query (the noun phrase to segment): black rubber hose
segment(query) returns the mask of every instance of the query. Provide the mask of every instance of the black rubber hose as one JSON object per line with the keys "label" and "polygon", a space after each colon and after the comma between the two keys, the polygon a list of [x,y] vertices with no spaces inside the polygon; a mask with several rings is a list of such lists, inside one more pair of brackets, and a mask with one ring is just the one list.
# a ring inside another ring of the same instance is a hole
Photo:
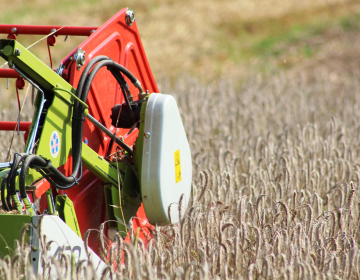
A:
{"label": "black rubber hose", "polygon": [[[83,114],[79,114],[79,102],[76,100],[74,100],[73,112],[72,129],[73,136],[72,139],[72,148],[73,166],[73,170],[72,175],[74,179],[76,177],[79,169],[82,170],[81,154],[83,130]],[[82,101],[86,102],[86,100],[81,99],[81,95],[83,90],[83,87],[89,72],[94,65],[101,60],[110,59],[106,56],[97,56],[88,63],[83,72],[80,78],[77,89],[76,94]]]}
{"label": "black rubber hose", "polygon": [[[111,60],[109,57],[100,55],[102,56],[97,56],[91,60],[85,68],[80,78],[77,89],[77,94],[81,92],[83,88],[82,88],[91,69],[96,63],[102,60]],[[80,95],[78,95],[78,98],[80,98]],[[78,105],[78,101],[76,101],[77,103]],[[76,104],[75,101],[74,104]]]}
{"label": "black rubber hose", "polygon": [[119,64],[115,62],[114,63],[114,67],[113,65],[114,69],[115,69],[123,73],[132,83],[136,83],[138,80],[129,70],[120,64]]}
{"label": "black rubber hose", "polygon": [[21,197],[22,198],[26,198],[27,196],[25,187],[27,171],[30,165],[31,164],[37,167],[43,168],[49,166],[48,161],[47,161],[40,157],[36,155],[28,155],[25,159],[22,165],[21,171],[19,177],[19,189]]}
{"label": "black rubber hose", "polygon": [[[64,176],[57,168],[52,165],[49,166],[48,170],[51,174],[50,177],[54,180],[56,180],[58,184],[61,184],[65,186],[67,184],[76,184],[76,181],[80,180],[80,178],[76,179],[77,178],[72,176],[72,175],[68,177]],[[81,168],[80,170],[82,170]]]}
{"label": "black rubber hose", "polygon": [[[47,174],[42,170],[39,172],[55,187],[61,189],[69,189],[79,181],[82,175],[81,154],[83,127],[82,123],[84,119],[84,106],[75,99],[73,110],[73,125],[72,130],[75,135],[72,135],[73,165],[73,170],[71,175],[67,177],[63,174],[48,161],[38,156],[34,155],[26,156],[23,162],[19,180],[20,186],[20,192],[22,199],[27,197],[25,185],[26,174],[29,167],[43,169],[47,169],[51,174]],[[103,67],[107,66],[111,71],[117,80],[121,75],[114,74],[114,69],[124,73],[125,76],[129,78],[132,83],[136,83],[137,80],[133,74],[124,67],[105,56],[98,56],[89,62],[83,72],[79,82],[76,94],[82,101],[86,103],[91,84],[97,72]],[[14,161],[12,170],[17,170],[17,166],[20,164],[20,160],[14,158]],[[80,177],[76,179],[79,170],[80,168]],[[89,73],[92,67],[94,67],[92,71]]]}
{"label": "black rubber hose", "polygon": [[[81,100],[85,102],[86,99],[87,101],[88,92],[89,94],[90,87],[94,78],[96,74],[101,68],[106,66],[110,68],[110,67],[114,65],[114,63],[113,61],[109,59],[110,60],[104,60],[97,63],[97,64],[90,73],[86,79],[81,95]],[[83,112],[85,108],[84,107],[82,104],[79,104],[79,110],[80,108],[79,115],[80,117],[80,113],[83,117],[84,112]]]}
{"label": "black rubber hose", "polygon": [[22,160],[24,160],[27,156],[28,155],[24,154],[15,153],[14,156],[12,165],[10,170],[9,175],[7,182],[7,184],[10,195],[15,195],[16,193],[16,187],[15,182],[18,168]]}
{"label": "black rubber hose", "polygon": [[8,211],[12,210],[11,204],[9,198],[10,198],[9,189],[7,189],[7,196],[5,196],[5,189],[7,185],[8,175],[8,174],[3,177],[3,178],[1,186],[1,199],[3,207]]}
{"label": "black rubber hose", "polygon": [[[55,187],[61,189],[69,189],[81,179],[81,174],[78,179],[76,179],[79,169],[82,175],[81,150],[83,129],[82,120],[84,113],[84,107],[75,99],[73,110],[72,133],[73,131],[72,139],[73,163],[72,174],[68,177],[63,174],[56,168],[41,157],[33,155],[27,157],[24,162],[21,170],[19,183],[20,193],[22,198],[26,198],[26,191],[25,184],[26,174],[29,167],[47,168],[50,173],[49,175],[44,172],[40,172],[46,176],[50,183]],[[105,56],[98,56],[89,62],[89,63],[83,72],[78,85],[77,95],[82,101],[86,102],[87,94],[82,99],[83,86],[88,77],[88,73],[95,64],[102,60],[112,61]]]}
{"label": "black rubber hose", "polygon": [[[25,187],[27,171],[29,167],[34,168],[40,168],[39,172],[43,175],[45,174],[46,179],[55,187],[64,190],[71,188],[74,185],[81,179],[82,173],[82,168],[80,171],[80,175],[78,179],[71,177],[67,177],[62,174],[57,168],[52,165],[50,161],[44,159],[39,156],[35,155],[28,155],[24,161],[22,167],[19,177],[19,187],[21,198],[27,198],[26,191]],[[40,169],[47,169],[52,175],[46,174]]]}
{"label": "black rubber hose", "polygon": [[[136,83],[138,81],[136,77],[128,70],[123,66],[109,59],[109,60],[100,61],[94,68],[88,76],[85,82],[85,86],[81,94],[81,100],[85,102],[86,99],[92,82],[97,72],[103,67],[107,66],[110,70],[112,73],[115,69],[121,72],[126,76],[127,76],[132,83]],[[82,104],[79,104],[80,111],[82,112],[84,109]]]}
{"label": "black rubber hose", "polygon": [[49,174],[47,174],[42,170],[40,168],[39,172],[43,177],[49,181],[51,185],[52,185],[56,188],[63,190],[65,190],[69,189],[74,185],[81,179],[82,175],[82,169],[81,167],[79,177],[77,178],[75,182],[69,185],[61,185],[60,183],[54,182],[56,181],[52,179]]}
{"label": "black rubber hose", "polygon": [[[84,70],[80,79],[79,82],[80,86],[83,82],[84,83],[86,78],[82,76],[88,76],[87,75],[90,69],[98,62],[102,60],[110,60],[114,63],[113,66],[117,70],[123,73],[132,83],[136,83],[138,80],[129,70],[120,64],[115,62],[110,58],[106,56],[97,56],[90,61]],[[79,85],[78,88],[79,90]]]}
{"label": "black rubber hose", "polygon": [[135,117],[134,112],[133,112],[127,95],[124,87],[126,86],[126,82],[121,73],[117,72],[112,69],[110,70],[112,74],[118,82],[120,86],[126,103],[130,111],[131,116],[134,123],[135,123]]}
{"label": "black rubber hose", "polygon": [[[115,63],[111,60],[106,60],[99,62],[93,69],[86,80],[84,88],[82,94],[81,98],[82,100],[86,100],[93,80],[98,71],[103,67],[107,67],[111,69],[111,68],[114,64]],[[119,146],[120,146],[125,150],[132,154],[133,152],[130,147],[120,141],[120,144],[118,141]],[[79,110],[80,108],[79,114],[82,112],[82,115],[78,117],[83,117],[83,110],[85,109],[83,105],[81,104],[79,104]],[[131,106],[129,109],[131,110]]]}
{"label": "black rubber hose", "polygon": [[[81,93],[83,89],[83,87],[89,72],[94,65],[98,62],[102,60],[109,59],[107,56],[98,56],[96,57],[90,61],[83,71],[78,84],[76,93],[77,97],[81,99]],[[79,103],[77,100],[74,100],[73,112],[73,116],[77,116],[78,107]],[[73,118],[73,129],[77,129],[76,125],[77,126],[81,120],[76,119],[76,118],[77,117]],[[75,127],[74,125],[75,123]]]}

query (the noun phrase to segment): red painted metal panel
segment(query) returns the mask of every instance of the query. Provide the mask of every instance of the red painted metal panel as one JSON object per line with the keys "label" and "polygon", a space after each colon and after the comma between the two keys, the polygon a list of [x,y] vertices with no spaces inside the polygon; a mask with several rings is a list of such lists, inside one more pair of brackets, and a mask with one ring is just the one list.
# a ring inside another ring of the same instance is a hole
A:
{"label": "red painted metal panel", "polygon": [[[66,80],[76,88],[82,72],[89,61],[96,56],[105,55],[129,69],[140,81],[144,90],[148,89],[149,93],[158,92],[157,86],[148,63],[135,22],[130,26],[126,25],[125,15],[127,9],[123,9],[100,27],[74,27],[50,26],[6,25],[0,25],[0,33],[13,35],[26,34],[40,34],[45,35],[51,33],[51,29],[63,28],[55,33],[58,35],[69,35],[90,36],[78,47],[86,51],[86,64],[78,71],[75,62],[70,59],[78,49],[70,53],[62,62],[66,67]],[[83,236],[88,229],[98,229],[101,223],[107,221],[103,183],[89,171],[83,168],[83,176],[79,184],[66,191],[57,191],[53,188],[53,194],[67,194],[72,201],[76,211],[81,233]],[[102,69],[97,74],[91,87],[87,102],[89,106],[89,113],[107,127],[110,131],[115,132],[115,128],[111,124],[111,109],[116,105],[124,102],[119,86],[109,71]],[[112,150],[108,151],[110,139],[91,123],[85,120],[83,140],[88,139],[88,145],[101,156],[105,157],[107,153],[115,152],[115,145],[112,146]],[[146,245],[151,234],[149,230],[151,226],[147,220],[142,204],[134,221],[134,232],[139,228],[141,229],[139,237],[143,239]],[[126,144],[133,146],[139,133],[138,128],[129,133],[129,129],[117,129],[115,135],[124,137]],[[42,203],[40,209],[44,210],[46,206],[46,201],[43,195],[50,185],[45,179],[36,183],[35,198],[43,196]],[[89,246],[99,254],[99,244],[98,234],[91,234],[89,238]],[[13,78],[20,77],[13,69],[0,69],[0,77]],[[72,173],[71,156],[69,156],[68,162],[58,169],[68,176]],[[0,122],[0,130],[14,130],[17,122]],[[138,99],[138,91],[125,76],[134,100]],[[27,122],[20,122],[20,130],[27,132],[31,123]],[[96,31],[91,34],[92,30]]]}
{"label": "red painted metal panel", "polygon": [[[86,51],[86,63],[79,72],[74,62],[68,59],[78,50],[76,49],[61,62],[68,67],[68,81],[76,88],[83,70],[91,59],[99,55],[105,55],[128,68],[140,81],[144,89],[150,92],[158,92],[157,86],[148,63],[135,22],[131,27],[126,24],[125,17],[126,9],[123,9],[98,29],[78,47]],[[81,232],[83,236],[87,229],[98,228],[106,219],[103,185],[96,177],[89,172],[84,172],[83,177],[79,185],[65,191],[59,191],[59,194],[66,193],[73,202],[78,219]],[[89,106],[89,113],[114,133],[115,129],[111,124],[111,109],[116,105],[124,102],[119,86],[108,70],[102,69],[97,73],[90,90],[87,102]],[[108,152],[110,140],[105,134],[89,122],[85,120],[84,127],[84,136],[88,141],[88,145],[101,156],[105,157]],[[141,228],[140,236],[146,243],[146,237],[151,235],[148,227],[150,227],[142,205],[137,212],[134,230]],[[116,135],[124,137],[126,143],[130,146],[134,144],[138,135],[138,129],[128,134],[129,129],[118,129]],[[89,239],[90,245],[98,253],[98,238],[97,234],[92,234]],[[127,79],[133,98],[137,100],[138,91]],[[69,162],[63,167],[69,176],[71,167]],[[115,152],[115,144],[110,152]]]}

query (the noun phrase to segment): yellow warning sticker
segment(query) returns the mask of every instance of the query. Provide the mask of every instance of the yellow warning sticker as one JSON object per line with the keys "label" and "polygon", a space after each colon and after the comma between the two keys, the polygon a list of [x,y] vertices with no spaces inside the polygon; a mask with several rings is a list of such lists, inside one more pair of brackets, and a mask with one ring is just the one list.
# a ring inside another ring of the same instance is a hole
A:
{"label": "yellow warning sticker", "polygon": [[175,151],[174,155],[175,165],[175,180],[177,184],[180,180],[181,182],[181,171],[180,154],[180,149],[176,151]]}

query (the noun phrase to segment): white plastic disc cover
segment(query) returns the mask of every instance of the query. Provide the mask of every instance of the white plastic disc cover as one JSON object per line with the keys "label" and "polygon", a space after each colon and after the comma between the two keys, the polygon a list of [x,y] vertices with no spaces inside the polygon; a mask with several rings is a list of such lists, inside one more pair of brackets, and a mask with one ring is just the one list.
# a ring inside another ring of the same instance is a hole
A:
{"label": "white plastic disc cover", "polygon": [[[181,209],[181,217],[185,213],[189,200],[191,191],[192,171],[192,165],[190,148],[175,99],[171,96],[157,93],[152,93],[149,98],[145,115],[145,128],[144,132],[146,136],[144,139],[141,178],[141,194],[145,212],[148,219],[151,224],[165,225],[179,222],[179,205]],[[179,204],[181,198],[181,206]]]}

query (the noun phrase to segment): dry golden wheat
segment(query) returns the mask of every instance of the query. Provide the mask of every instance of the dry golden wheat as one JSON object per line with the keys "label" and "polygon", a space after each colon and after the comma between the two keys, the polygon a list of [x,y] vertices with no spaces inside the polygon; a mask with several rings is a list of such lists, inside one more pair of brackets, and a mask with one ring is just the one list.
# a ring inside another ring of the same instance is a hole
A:
{"label": "dry golden wheat", "polygon": [[[275,74],[268,78],[255,77],[238,88],[231,81],[223,80],[204,85],[188,77],[181,79],[172,87],[166,79],[161,82],[161,92],[176,95],[193,154],[193,183],[192,196],[189,207],[179,224],[154,228],[154,237],[146,249],[142,241],[126,243],[119,236],[115,236],[111,248],[106,248],[106,237],[101,234],[104,250],[116,267],[110,265],[103,273],[103,279],[344,279],[359,279],[360,209],[360,84],[355,76],[332,81],[327,72],[319,69],[309,77],[300,74],[296,76],[288,76],[282,73]],[[0,279],[32,278],[31,270],[26,253],[28,249],[23,242],[19,243],[13,255],[0,261]],[[92,279],[94,270],[87,262],[73,263],[64,255],[55,265],[56,270],[61,276],[69,272],[73,279]],[[49,279],[51,260],[43,260],[44,272],[39,279]],[[179,200],[179,210],[182,204]]]}

